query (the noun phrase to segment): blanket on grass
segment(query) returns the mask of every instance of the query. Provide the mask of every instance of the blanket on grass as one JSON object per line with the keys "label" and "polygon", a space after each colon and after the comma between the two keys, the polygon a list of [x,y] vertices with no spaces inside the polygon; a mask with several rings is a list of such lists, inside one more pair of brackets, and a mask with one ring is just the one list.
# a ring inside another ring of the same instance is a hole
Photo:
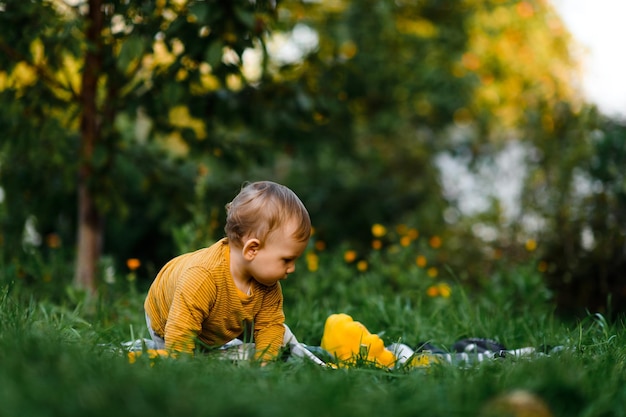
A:
{"label": "blanket on grass", "polygon": [[[419,343],[413,347],[401,342],[392,343],[386,346],[380,336],[372,333],[362,324],[346,314],[331,314],[326,320],[320,347],[310,346],[299,342],[287,325],[285,337],[286,343],[285,350],[287,358],[304,358],[324,367],[350,367],[366,365],[390,369],[427,367],[431,365],[444,363],[462,366],[470,365],[488,360],[510,357],[528,357],[545,355],[564,349],[560,346],[554,347],[543,346],[538,348],[527,347],[510,350],[496,340],[481,338],[467,338],[459,340],[449,349],[442,348],[429,343]],[[138,339],[121,344],[128,353],[129,362],[134,363],[145,351],[150,358],[175,356],[175,352],[156,349],[153,341],[149,339]],[[237,338],[214,351],[222,358],[235,361],[248,360],[254,357],[254,343],[245,343]]]}

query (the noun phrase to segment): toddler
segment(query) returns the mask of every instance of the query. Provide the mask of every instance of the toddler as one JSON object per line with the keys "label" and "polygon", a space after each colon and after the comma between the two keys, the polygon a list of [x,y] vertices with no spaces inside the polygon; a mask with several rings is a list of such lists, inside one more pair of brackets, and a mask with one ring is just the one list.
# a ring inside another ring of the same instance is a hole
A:
{"label": "toddler", "polygon": [[269,181],[262,181],[246,184],[234,199],[227,205],[226,236],[209,247],[181,255],[168,262],[160,271],[151,286],[144,304],[148,329],[157,348],[190,353],[198,348],[219,347],[236,338],[251,337],[255,342],[257,358],[266,361],[275,357],[284,343],[285,333],[282,292],[280,282],[296,270],[295,263],[305,250],[311,233],[311,223],[307,210],[295,193],[285,186]]}

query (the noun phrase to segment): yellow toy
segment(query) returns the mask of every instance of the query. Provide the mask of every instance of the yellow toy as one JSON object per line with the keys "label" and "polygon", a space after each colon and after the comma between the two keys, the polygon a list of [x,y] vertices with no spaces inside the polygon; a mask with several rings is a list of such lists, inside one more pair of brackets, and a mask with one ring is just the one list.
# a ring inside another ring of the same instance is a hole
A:
{"label": "yellow toy", "polygon": [[387,367],[393,367],[396,362],[396,357],[390,350],[386,349],[382,340],[378,335],[370,333],[366,327],[361,323],[352,319],[352,317],[346,314],[341,313],[331,315],[327,318],[321,343],[321,348],[327,351],[341,361],[340,365],[353,365],[359,358],[380,366]]}

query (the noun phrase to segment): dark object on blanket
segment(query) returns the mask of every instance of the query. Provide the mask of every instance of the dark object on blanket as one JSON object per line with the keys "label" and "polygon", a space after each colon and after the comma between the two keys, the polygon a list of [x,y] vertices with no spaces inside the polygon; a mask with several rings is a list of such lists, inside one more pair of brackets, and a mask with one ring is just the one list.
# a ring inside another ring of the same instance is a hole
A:
{"label": "dark object on blanket", "polygon": [[467,338],[457,341],[452,347],[452,351],[462,353],[484,353],[489,352],[497,354],[504,355],[506,350],[505,346],[496,341],[490,339],[476,338]]}

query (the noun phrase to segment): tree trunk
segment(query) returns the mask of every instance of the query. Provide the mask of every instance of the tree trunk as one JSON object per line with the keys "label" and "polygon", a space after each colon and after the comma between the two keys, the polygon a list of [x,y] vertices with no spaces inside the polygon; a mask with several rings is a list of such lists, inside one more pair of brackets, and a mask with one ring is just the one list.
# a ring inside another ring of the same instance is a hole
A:
{"label": "tree trunk", "polygon": [[98,261],[101,253],[102,229],[102,222],[100,214],[94,204],[93,196],[84,180],[80,181],[78,193],[78,245],[74,283],[75,286],[85,290],[92,294],[96,294],[97,286],[96,274]]}
{"label": "tree trunk", "polygon": [[103,22],[102,0],[89,0],[88,25],[86,32],[88,47],[85,54],[84,70],[82,76],[82,89],[81,94],[82,110],[80,130],[81,135],[80,148],[80,163],[78,177],[78,222],[77,255],[74,282],[75,286],[94,294],[97,289],[96,273],[98,260],[100,256],[103,231],[101,214],[96,206],[92,186],[97,180],[93,165],[94,150],[100,138],[100,131],[98,119],[97,92],[99,75],[102,70],[102,57],[101,34]]}

